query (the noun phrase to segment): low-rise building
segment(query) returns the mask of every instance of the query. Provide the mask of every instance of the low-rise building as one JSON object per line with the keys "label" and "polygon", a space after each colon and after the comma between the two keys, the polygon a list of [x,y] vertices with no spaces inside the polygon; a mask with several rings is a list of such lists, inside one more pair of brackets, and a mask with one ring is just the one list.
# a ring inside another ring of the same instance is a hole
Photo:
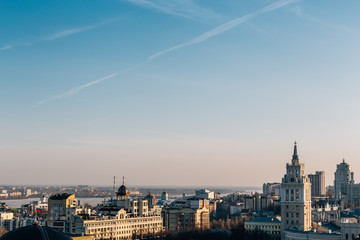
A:
{"label": "low-rise building", "polygon": [[358,238],[360,237],[360,223],[356,223],[344,222],[341,225],[341,239],[344,240],[348,240]]}
{"label": "low-rise building", "polygon": [[162,215],[165,229],[175,232],[180,232],[192,229],[198,229],[202,230],[210,228],[210,222],[209,209],[204,207],[202,208],[192,208],[189,206],[169,206],[163,208]]}
{"label": "low-rise building", "polygon": [[248,221],[245,221],[244,226],[246,230],[252,231],[256,231],[256,230],[265,232],[269,234],[275,235],[279,235],[280,237],[281,231],[281,222],[279,219],[271,217],[257,217],[259,218],[255,218]]}
{"label": "low-rise building", "polygon": [[320,233],[313,231],[303,231],[289,230],[285,230],[284,233],[284,240],[341,240],[341,235],[337,233]]}

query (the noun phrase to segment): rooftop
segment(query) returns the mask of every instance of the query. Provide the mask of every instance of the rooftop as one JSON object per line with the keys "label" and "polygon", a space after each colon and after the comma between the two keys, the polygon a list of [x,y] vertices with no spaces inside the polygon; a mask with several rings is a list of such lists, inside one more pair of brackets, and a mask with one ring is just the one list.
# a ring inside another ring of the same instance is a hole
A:
{"label": "rooftop", "polygon": [[53,195],[48,199],[51,200],[64,200],[68,198],[72,195],[74,194],[63,193],[61,194],[57,194]]}
{"label": "rooftop", "polygon": [[251,222],[266,223],[281,223],[281,221],[276,218],[270,217],[259,217],[252,219],[246,222]]}

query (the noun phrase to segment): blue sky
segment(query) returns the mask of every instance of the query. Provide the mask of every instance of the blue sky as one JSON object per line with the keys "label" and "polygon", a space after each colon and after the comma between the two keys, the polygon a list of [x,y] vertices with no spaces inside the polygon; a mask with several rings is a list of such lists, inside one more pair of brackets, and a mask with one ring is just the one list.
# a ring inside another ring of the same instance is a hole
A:
{"label": "blue sky", "polygon": [[112,177],[125,175],[131,185],[259,185],[268,181],[280,181],[291,155],[293,141],[298,140],[300,157],[306,164],[309,173],[318,170],[326,170],[327,184],[331,183],[336,165],[344,156],[354,169],[360,168],[358,143],[360,114],[358,110],[359,102],[360,51],[359,44],[360,30],[359,1],[335,1],[283,0],[279,1],[261,0],[246,1],[190,0],[20,1],[0,1],[0,155],[4,169],[12,169],[0,175],[0,182],[4,184],[111,184]]}

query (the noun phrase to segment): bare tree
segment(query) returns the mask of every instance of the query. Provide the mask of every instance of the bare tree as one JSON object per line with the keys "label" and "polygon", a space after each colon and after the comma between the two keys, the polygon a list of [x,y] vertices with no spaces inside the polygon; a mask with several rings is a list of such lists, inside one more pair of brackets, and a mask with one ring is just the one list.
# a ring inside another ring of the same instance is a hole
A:
{"label": "bare tree", "polygon": [[0,237],[6,234],[7,232],[7,230],[5,228],[1,227],[0,228]]}

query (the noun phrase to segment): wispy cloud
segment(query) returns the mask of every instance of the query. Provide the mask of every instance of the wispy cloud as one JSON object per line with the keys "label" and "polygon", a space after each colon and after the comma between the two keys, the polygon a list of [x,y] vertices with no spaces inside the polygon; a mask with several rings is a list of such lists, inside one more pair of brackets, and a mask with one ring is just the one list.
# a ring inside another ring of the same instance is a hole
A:
{"label": "wispy cloud", "polygon": [[7,45],[6,45],[0,48],[0,51],[3,51],[8,50],[14,47],[12,46],[14,45],[9,44]]}
{"label": "wispy cloud", "polygon": [[185,18],[196,20],[201,20],[199,21],[206,20],[212,18],[218,18],[219,16],[209,9],[201,7],[192,0],[135,0],[126,0],[126,1],[139,6],[152,9],[168,14]]}
{"label": "wispy cloud", "polygon": [[113,73],[104,77],[98,79],[79,86],[72,88],[69,90],[60,94],[44,99],[36,103],[33,107],[41,105],[50,101],[52,101],[58,99],[69,97],[73,95],[77,94],[81,91],[89,87],[93,86],[102,82],[106,80],[111,79],[123,73],[127,72],[132,71],[142,66],[145,63],[141,63],[139,64],[134,66],[130,68],[125,69],[119,72]]}
{"label": "wispy cloud", "polygon": [[189,41],[175,46],[162,51],[156,53],[151,56],[147,59],[152,60],[166,53],[188,46],[194,45],[202,42],[213,37],[228,31],[239,25],[248,21],[256,17],[265,13],[270,12],[288,5],[296,1],[297,0],[282,0],[269,5],[261,9],[238,18],[232,20],[214,28],[196,37]]}
{"label": "wispy cloud", "polygon": [[355,29],[344,25],[331,23],[331,21],[326,21],[309,15],[305,13],[303,9],[299,6],[295,6],[290,9],[291,12],[295,13],[296,16],[305,20],[311,22],[321,25],[334,30],[339,31],[348,32],[346,33],[354,34],[358,35],[360,33]]}
{"label": "wispy cloud", "polygon": [[76,28],[64,30],[58,32],[48,36],[42,39],[41,41],[47,41],[54,40],[56,39],[65,37],[78,33],[93,29],[101,25],[90,25],[92,26],[88,26],[81,28]]}
{"label": "wispy cloud", "polygon": [[63,93],[47,98],[42,100],[36,103],[38,104],[35,105],[40,105],[53,100],[68,97],[78,93],[82,90],[86,88],[90,87],[108,79],[110,79],[115,77],[120,73],[114,73],[109,75],[98,79],[87,83],[77,87],[75,87]]}
{"label": "wispy cloud", "polygon": [[[183,43],[171,48],[162,51],[154,54],[148,57],[147,61],[146,61],[135,66],[117,73],[114,73],[104,77],[80,86],[71,89],[65,92],[40,101],[35,105],[41,105],[50,101],[57,99],[68,97],[78,93],[82,90],[89,87],[97,84],[101,82],[119,75],[121,73],[131,71],[138,68],[142,66],[147,62],[152,60],[168,52],[174,51],[174,50],[188,46],[200,43],[208,39],[223,33],[230,30],[240,24],[244,23],[257,16],[265,13],[270,12],[290,4],[298,0],[281,0],[265,7],[261,9],[228,22],[212,29],[187,42]],[[52,35],[54,39],[71,34],[76,33],[76,29],[74,31],[58,33],[57,35]],[[153,3],[146,0],[127,0],[135,3],[142,4],[146,4],[153,7]]]}
{"label": "wispy cloud", "polygon": [[31,46],[42,42],[55,40],[57,39],[66,37],[72,35],[82,32],[97,28],[106,24],[116,21],[116,18],[112,20],[104,21],[100,23],[86,26],[85,27],[73,28],[62,30],[59,31],[31,42],[22,43],[14,44],[8,44],[2,47],[0,47],[0,51],[10,50],[11,49],[16,47],[20,47]]}

